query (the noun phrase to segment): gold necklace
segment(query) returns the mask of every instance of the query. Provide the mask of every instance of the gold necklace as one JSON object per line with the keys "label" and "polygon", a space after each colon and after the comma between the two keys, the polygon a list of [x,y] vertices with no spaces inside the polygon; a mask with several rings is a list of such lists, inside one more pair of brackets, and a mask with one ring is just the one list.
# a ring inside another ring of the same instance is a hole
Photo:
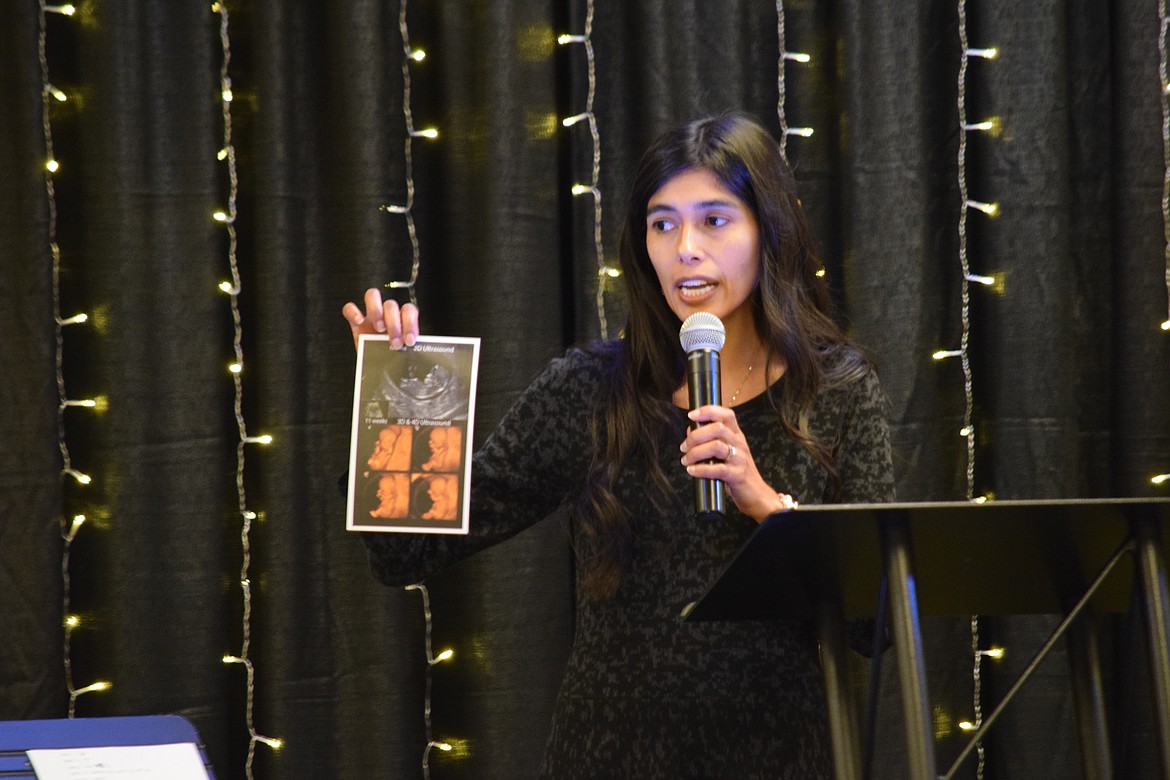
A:
{"label": "gold necklace", "polygon": [[755,362],[749,365],[748,369],[743,379],[740,384],[734,392],[727,406],[733,406],[740,392],[743,388],[751,374]]}

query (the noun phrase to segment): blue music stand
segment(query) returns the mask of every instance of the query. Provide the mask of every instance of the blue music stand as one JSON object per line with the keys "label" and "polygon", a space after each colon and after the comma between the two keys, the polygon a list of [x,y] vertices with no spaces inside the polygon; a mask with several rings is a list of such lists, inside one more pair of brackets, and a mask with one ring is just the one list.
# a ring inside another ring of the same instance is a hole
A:
{"label": "blue music stand", "polygon": [[178,715],[139,716],[12,721],[0,722],[0,777],[34,779],[35,775],[27,757],[28,750],[124,746],[137,746],[189,743],[196,744],[210,779],[215,777],[197,732],[190,722]]}

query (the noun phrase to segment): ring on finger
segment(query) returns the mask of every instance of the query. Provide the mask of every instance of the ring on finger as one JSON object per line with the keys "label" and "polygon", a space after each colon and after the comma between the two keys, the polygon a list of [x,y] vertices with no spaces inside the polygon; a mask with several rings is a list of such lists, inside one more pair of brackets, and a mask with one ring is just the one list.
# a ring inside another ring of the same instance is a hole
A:
{"label": "ring on finger", "polygon": [[728,445],[729,448],[725,461],[730,459],[736,455],[737,449],[734,445]]}

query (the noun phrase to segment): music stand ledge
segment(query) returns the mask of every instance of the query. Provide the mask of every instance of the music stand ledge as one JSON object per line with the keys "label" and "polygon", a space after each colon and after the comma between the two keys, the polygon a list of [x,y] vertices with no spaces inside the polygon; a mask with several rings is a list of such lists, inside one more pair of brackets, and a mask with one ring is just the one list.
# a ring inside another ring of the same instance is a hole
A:
{"label": "music stand ledge", "polygon": [[[836,775],[843,780],[860,775],[855,716],[849,699],[842,618],[874,617],[883,577],[888,587],[890,626],[904,712],[910,780],[932,780],[953,775],[967,750],[945,776],[936,768],[919,617],[925,615],[1061,614],[1065,618],[1024,675],[1030,672],[1085,607],[1097,612],[1127,612],[1135,589],[1142,605],[1156,720],[1157,746],[1164,773],[1170,777],[1170,598],[1167,591],[1166,562],[1170,499],[1089,499],[1085,500],[917,503],[805,506],[767,518],[706,593],[683,613],[687,620],[803,619],[815,624],[821,639]],[[1088,704],[1081,711],[1083,748],[1087,778],[1111,777],[1103,707]],[[1080,664],[1082,648],[1069,647],[1078,701],[1100,703],[1100,675]],[[972,746],[999,713],[998,709],[972,738]],[[1024,678],[1020,679],[1001,705],[1006,704]]]}

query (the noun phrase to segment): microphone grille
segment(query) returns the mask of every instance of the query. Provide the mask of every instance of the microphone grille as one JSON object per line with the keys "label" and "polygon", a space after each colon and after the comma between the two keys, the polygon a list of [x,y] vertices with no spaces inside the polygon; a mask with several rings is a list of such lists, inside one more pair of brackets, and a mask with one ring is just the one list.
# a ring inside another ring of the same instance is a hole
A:
{"label": "microphone grille", "polygon": [[689,316],[681,326],[679,337],[684,352],[689,353],[693,351],[706,349],[718,352],[724,347],[725,337],[725,327],[719,318],[713,314],[706,312],[698,312]]}

